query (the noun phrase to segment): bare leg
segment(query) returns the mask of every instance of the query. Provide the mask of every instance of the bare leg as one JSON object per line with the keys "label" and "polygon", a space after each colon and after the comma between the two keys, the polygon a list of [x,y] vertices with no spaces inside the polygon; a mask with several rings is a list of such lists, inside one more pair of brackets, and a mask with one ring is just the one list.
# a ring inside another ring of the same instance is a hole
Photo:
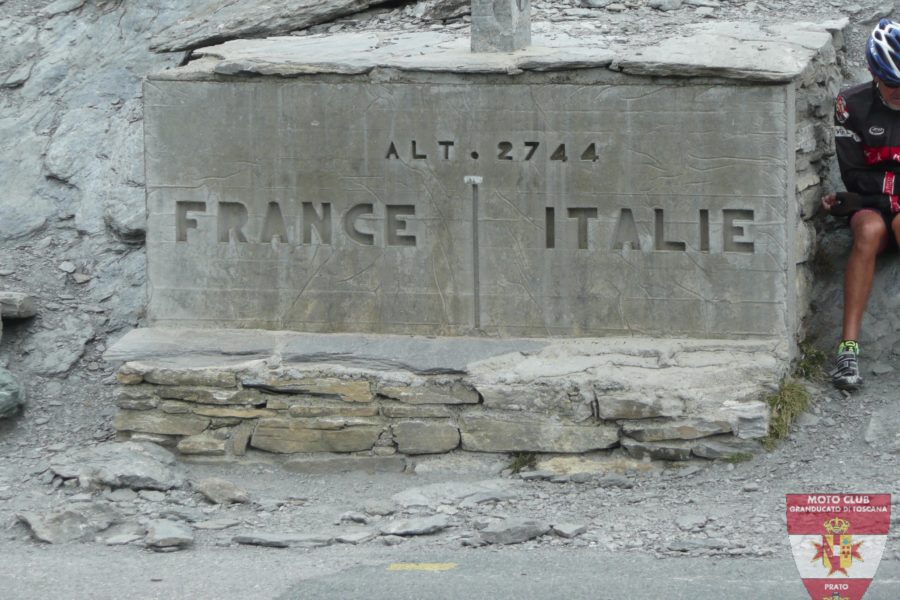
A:
{"label": "bare leg", "polygon": [[[853,235],[853,244],[845,271],[844,284],[844,304],[842,340],[858,340],[863,316],[873,283],[876,257],[887,248],[890,239],[888,231],[880,214],[870,210],[864,210],[857,213],[852,217],[850,224]],[[896,219],[892,224],[893,233],[900,239],[900,219]]]}

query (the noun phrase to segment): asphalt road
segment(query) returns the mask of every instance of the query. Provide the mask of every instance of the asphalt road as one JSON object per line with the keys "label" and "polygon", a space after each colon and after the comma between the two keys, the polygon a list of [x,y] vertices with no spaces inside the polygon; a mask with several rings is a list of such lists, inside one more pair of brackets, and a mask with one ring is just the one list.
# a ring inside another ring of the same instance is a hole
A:
{"label": "asphalt road", "polygon": [[[643,554],[613,553],[591,549],[465,548],[425,548],[406,543],[400,547],[370,546],[334,547],[311,550],[253,548],[207,548],[202,552],[195,551],[159,554],[132,547],[35,546],[23,551],[22,545],[0,547],[0,599],[7,600],[109,600],[127,598],[146,600],[309,600],[328,599],[351,600],[457,599],[466,600],[579,600],[719,600],[742,599],[809,600],[785,543],[785,556],[766,559],[728,558],[655,558]],[[884,560],[864,600],[900,600],[900,561]]]}
{"label": "asphalt road", "polygon": [[[705,600],[739,599],[810,600],[791,558],[758,560],[681,558],[659,559],[642,555],[615,554],[584,549],[563,552],[542,550],[506,549],[501,552],[456,550],[425,556],[396,557],[398,561],[310,579],[293,585],[279,600],[332,598],[377,600],[426,599],[505,600],[589,599],[594,600]],[[877,575],[864,600],[898,600],[900,596],[900,564],[892,561],[882,564]]]}

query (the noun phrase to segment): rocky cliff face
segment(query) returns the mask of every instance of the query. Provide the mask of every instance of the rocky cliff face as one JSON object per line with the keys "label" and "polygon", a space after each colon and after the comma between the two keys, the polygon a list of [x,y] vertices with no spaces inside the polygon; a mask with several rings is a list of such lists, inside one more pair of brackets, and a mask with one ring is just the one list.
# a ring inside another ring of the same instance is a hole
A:
{"label": "rocky cliff face", "polygon": [[11,0],[0,5],[0,44],[4,49],[0,69],[0,289],[27,292],[37,298],[38,314],[34,319],[7,322],[0,363],[14,372],[27,390],[29,416],[22,426],[50,430],[49,422],[94,435],[108,411],[102,399],[104,370],[99,358],[107,337],[137,325],[144,300],[142,112],[141,79],[147,71],[177,65],[180,55],[158,55],[147,50],[148,38],[183,15],[176,2],[117,3],[64,0],[51,3]]}
{"label": "rocky cliff face", "polygon": [[[112,372],[99,358],[110,340],[139,325],[145,300],[144,208],[141,80],[147,73],[177,66],[187,58],[185,52],[163,51],[192,48],[236,35],[301,34],[312,31],[445,29],[463,35],[469,30],[464,3],[447,0],[424,0],[407,4],[336,0],[317,2],[269,2],[270,9],[243,10],[240,2],[149,0],[140,3],[111,0],[0,0],[0,199],[0,291],[28,292],[37,299],[38,315],[32,319],[7,322],[0,351],[0,367],[7,367],[22,382],[29,400],[26,416],[18,425],[50,445],[76,434],[101,438],[111,433],[106,423],[114,409],[104,382]],[[826,15],[819,3],[796,1],[729,3],[716,0],[603,2],[568,0],[560,2],[534,2],[535,27],[550,20],[571,22],[572,36],[585,29],[606,31],[617,44],[646,33],[666,38],[699,18],[773,20],[787,17],[814,20],[843,16],[838,9]],[[839,332],[839,276],[848,245],[846,233],[825,223],[821,228],[822,261],[817,272],[816,313],[810,323],[810,336],[830,347]],[[898,344],[900,278],[895,259],[884,261],[865,325],[872,356],[884,360]],[[860,46],[872,20],[893,10],[872,4],[851,7],[855,25],[847,32],[849,48]],[[850,68],[860,60],[851,56]]]}

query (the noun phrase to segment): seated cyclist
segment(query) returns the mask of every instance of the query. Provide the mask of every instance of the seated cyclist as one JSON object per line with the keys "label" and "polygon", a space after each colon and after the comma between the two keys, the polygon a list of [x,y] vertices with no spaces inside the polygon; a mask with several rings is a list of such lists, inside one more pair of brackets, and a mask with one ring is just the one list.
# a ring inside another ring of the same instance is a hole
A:
{"label": "seated cyclist", "polygon": [[822,207],[833,216],[848,218],[853,241],[845,272],[842,338],[831,375],[833,384],[840,389],[857,390],[863,383],[858,362],[861,323],[873,282],[876,256],[900,241],[900,226],[898,196],[900,183],[895,185],[895,177],[900,176],[900,25],[888,19],[882,19],[869,37],[866,49],[866,58],[873,80],[842,91],[836,98],[834,120],[837,157],[846,192],[828,194],[821,201]]}

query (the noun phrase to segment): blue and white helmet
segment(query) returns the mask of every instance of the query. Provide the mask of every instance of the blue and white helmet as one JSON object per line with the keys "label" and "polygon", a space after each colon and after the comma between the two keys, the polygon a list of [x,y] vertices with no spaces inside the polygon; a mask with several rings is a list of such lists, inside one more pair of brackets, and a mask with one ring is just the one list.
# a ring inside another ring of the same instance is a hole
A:
{"label": "blue and white helmet", "polygon": [[900,85],[900,25],[884,17],[878,24],[872,32],[867,43],[866,52],[867,63],[872,74],[879,79],[891,85]]}

